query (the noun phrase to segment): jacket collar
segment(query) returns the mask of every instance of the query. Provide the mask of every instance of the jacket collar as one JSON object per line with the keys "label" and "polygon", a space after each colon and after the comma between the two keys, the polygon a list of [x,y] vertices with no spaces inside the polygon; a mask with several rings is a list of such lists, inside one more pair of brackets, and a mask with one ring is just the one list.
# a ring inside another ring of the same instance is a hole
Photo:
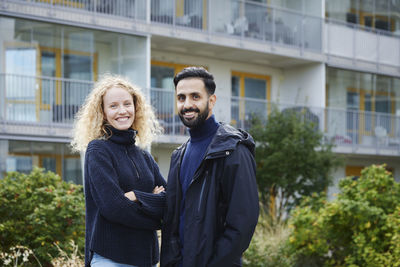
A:
{"label": "jacket collar", "polygon": [[[206,158],[209,159],[221,157],[229,155],[228,151],[229,152],[235,150],[238,143],[244,144],[248,148],[252,155],[255,155],[255,143],[251,135],[245,131],[241,129],[237,129],[227,124],[220,122],[217,130],[215,135],[212,140],[207,150]],[[182,153],[185,149],[189,140],[177,148],[178,154]]]}

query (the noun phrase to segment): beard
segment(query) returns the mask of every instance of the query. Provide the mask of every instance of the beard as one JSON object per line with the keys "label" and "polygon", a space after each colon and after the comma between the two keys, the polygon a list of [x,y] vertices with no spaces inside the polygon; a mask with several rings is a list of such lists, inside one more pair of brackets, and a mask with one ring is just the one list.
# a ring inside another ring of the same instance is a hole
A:
{"label": "beard", "polygon": [[[193,129],[191,128],[196,128],[201,125],[205,122],[209,114],[209,106],[207,101],[207,104],[205,108],[202,112],[197,108],[196,109],[192,108],[187,109],[183,109],[179,112],[179,116],[183,124],[187,127]],[[192,112],[191,111],[198,113],[198,116],[195,118],[189,120],[185,118],[184,117],[184,113],[188,112]]]}

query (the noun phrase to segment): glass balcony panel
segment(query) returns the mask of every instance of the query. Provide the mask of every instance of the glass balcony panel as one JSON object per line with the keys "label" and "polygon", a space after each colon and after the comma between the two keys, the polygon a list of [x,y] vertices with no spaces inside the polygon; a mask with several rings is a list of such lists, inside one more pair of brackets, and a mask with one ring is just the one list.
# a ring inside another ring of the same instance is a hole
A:
{"label": "glass balcony panel", "polygon": [[266,5],[263,5],[251,2],[245,2],[245,14],[246,20],[248,24],[247,28],[246,37],[253,38],[261,40],[271,40],[266,35],[268,34],[268,30],[271,30],[271,21],[272,9],[268,9]]}
{"label": "glass balcony panel", "polygon": [[322,43],[321,39],[322,27],[323,22],[320,18],[316,17],[309,17],[305,16],[303,19],[303,31],[301,35],[302,36],[304,36],[302,42],[305,49],[311,50],[319,52],[322,51]]}
{"label": "glass balcony panel", "polygon": [[299,14],[285,11],[283,10],[275,10],[275,19],[274,23],[275,29],[275,42],[291,46],[300,47],[302,40],[303,36],[302,35],[304,31],[303,28],[304,27],[302,19],[303,16]]}
{"label": "glass balcony panel", "polygon": [[175,91],[162,88],[151,88],[151,105],[155,108],[156,116],[159,121],[160,125],[163,127],[165,135],[186,135],[186,127],[182,124],[178,115],[175,108]]}

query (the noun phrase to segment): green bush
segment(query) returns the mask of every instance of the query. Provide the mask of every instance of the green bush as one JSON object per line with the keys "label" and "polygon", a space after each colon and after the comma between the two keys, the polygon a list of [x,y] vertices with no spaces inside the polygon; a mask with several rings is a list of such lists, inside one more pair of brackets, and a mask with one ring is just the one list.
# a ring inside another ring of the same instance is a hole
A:
{"label": "green bush", "polygon": [[360,266],[400,266],[400,185],[395,182],[391,174],[382,166],[372,166],[363,170],[359,178],[347,177],[339,182],[340,193],[334,201],[326,201],[325,196],[316,194],[311,197],[304,199],[300,206],[293,211],[290,222],[293,231],[289,239],[290,250],[296,257],[296,266],[349,266],[353,267]]}
{"label": "green bush", "polygon": [[50,172],[45,173],[43,169],[36,168],[28,175],[16,172],[8,173],[6,177],[0,181],[0,251],[8,251],[12,246],[22,245],[32,249],[35,254],[44,266],[49,265],[52,258],[58,256],[58,250],[55,244],[65,251],[71,250],[69,243],[73,239],[81,250],[84,246],[85,217],[83,187],[82,186],[64,182],[58,175]]}
{"label": "green bush", "polygon": [[315,116],[308,108],[289,108],[281,112],[275,106],[268,116],[268,121],[265,125],[256,116],[252,122],[252,126],[250,132],[257,144],[255,160],[257,164],[257,171],[256,175],[258,187],[260,191],[262,200],[264,204],[269,206],[269,212],[279,220],[284,219],[286,214],[299,203],[303,196],[309,196],[315,192],[322,192],[331,184],[332,176],[332,170],[341,165],[343,161],[332,150],[332,145],[328,143],[324,139],[322,132],[318,130],[318,125],[314,122],[307,118]]}
{"label": "green bush", "polygon": [[293,257],[288,252],[287,240],[290,232],[286,222],[275,219],[266,213],[261,207],[259,219],[253,238],[249,247],[245,252],[243,258],[243,265],[246,267],[289,267],[293,265]]}

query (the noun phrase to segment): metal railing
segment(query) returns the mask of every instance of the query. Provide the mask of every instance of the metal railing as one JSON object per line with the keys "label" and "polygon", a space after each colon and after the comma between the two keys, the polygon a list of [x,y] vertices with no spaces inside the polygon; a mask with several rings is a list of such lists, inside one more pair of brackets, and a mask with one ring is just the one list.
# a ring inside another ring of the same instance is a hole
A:
{"label": "metal railing", "polygon": [[176,110],[175,97],[175,91],[166,89],[154,88],[150,88],[150,95],[151,104],[156,112],[156,116],[164,130],[164,135],[187,135],[187,131],[185,126],[181,122]]}
{"label": "metal railing", "polygon": [[[400,117],[392,114],[345,109],[314,107],[290,104],[274,103],[259,99],[235,97],[219,97],[219,104],[229,105],[222,108],[224,114],[215,114],[235,127],[249,130],[252,126],[252,117],[259,116],[264,122],[268,123],[267,116],[275,107],[284,112],[291,111],[297,112],[306,120],[314,123],[316,128],[323,133],[326,141],[330,141],[339,147],[349,148],[356,153],[360,149],[374,149],[375,152],[400,154]],[[11,125],[15,131],[28,134],[28,127],[33,125],[43,129],[44,134],[48,130],[54,129],[58,127],[70,129],[75,115],[92,87],[92,82],[48,77],[39,77],[2,73],[0,77],[0,132],[4,130]],[[176,110],[175,97],[175,91],[166,89],[150,88],[150,101],[156,113],[157,118],[164,129],[164,134],[168,136],[183,136],[187,135],[186,129],[181,122]]]}
{"label": "metal railing", "polygon": [[51,7],[49,8],[65,8],[102,14],[137,19],[142,20],[146,20],[146,0],[82,0],[24,0],[31,4],[46,5]]}
{"label": "metal railing", "polygon": [[322,43],[321,39],[322,31],[322,18],[310,16],[292,10],[274,7],[269,5],[249,1],[231,0],[231,4],[230,21],[223,23],[224,30],[223,32],[247,38],[270,42],[276,44],[296,47],[298,48],[319,51],[321,51]]}
{"label": "metal railing", "polygon": [[0,90],[1,102],[0,118],[9,122],[28,122],[44,124],[51,124],[55,123],[62,124],[71,124],[79,108],[88,94],[92,86],[92,82],[88,81],[49,77],[44,77],[14,74],[6,74],[2,73],[0,76]]}
{"label": "metal railing", "polygon": [[237,127],[243,128],[249,130],[252,126],[252,118],[256,116],[268,123],[267,119],[268,113],[274,108],[278,108],[281,112],[290,111],[299,112],[304,120],[314,123],[316,129],[320,130],[324,135],[325,140],[339,147],[348,147],[351,151],[356,152],[360,149],[371,149],[375,152],[381,153],[385,153],[390,150],[396,154],[400,154],[400,116],[396,116],[392,114],[375,112],[368,112],[358,110],[314,107],[289,104],[279,104],[257,99],[233,97],[231,103],[231,124]]}
{"label": "metal railing", "polygon": [[394,34],[388,31],[376,29],[357,24],[345,22],[338,20],[326,18],[326,50],[325,52],[328,56],[328,63],[330,59],[329,55],[350,59],[355,63],[356,61],[376,64],[379,70],[380,65],[384,65],[396,67],[400,67],[400,37],[398,34]]}
{"label": "metal railing", "polygon": [[222,5],[216,1],[207,1],[207,4],[203,4],[203,1],[192,2],[181,9],[183,10],[177,10],[175,0],[151,0],[151,21],[156,23],[167,24],[180,27],[188,27],[209,33],[233,36],[250,40],[254,40],[289,46],[321,52],[322,46],[322,18],[302,14],[291,10],[273,7],[269,5],[250,1],[234,0],[226,2]]}
{"label": "metal railing", "polygon": [[[219,1],[189,1],[182,5],[178,5],[176,0],[149,0],[149,6],[147,0],[116,0],[112,1],[106,0],[24,0],[32,5],[47,5],[51,9],[73,9],[95,13],[129,18],[157,24],[166,25],[175,28],[188,28],[208,34],[223,35],[248,40],[266,42],[273,45],[293,47],[301,51],[307,50],[322,53],[322,32],[323,18],[307,15],[293,10],[275,7],[267,4],[241,0]],[[151,9],[147,13],[147,8]]]}

